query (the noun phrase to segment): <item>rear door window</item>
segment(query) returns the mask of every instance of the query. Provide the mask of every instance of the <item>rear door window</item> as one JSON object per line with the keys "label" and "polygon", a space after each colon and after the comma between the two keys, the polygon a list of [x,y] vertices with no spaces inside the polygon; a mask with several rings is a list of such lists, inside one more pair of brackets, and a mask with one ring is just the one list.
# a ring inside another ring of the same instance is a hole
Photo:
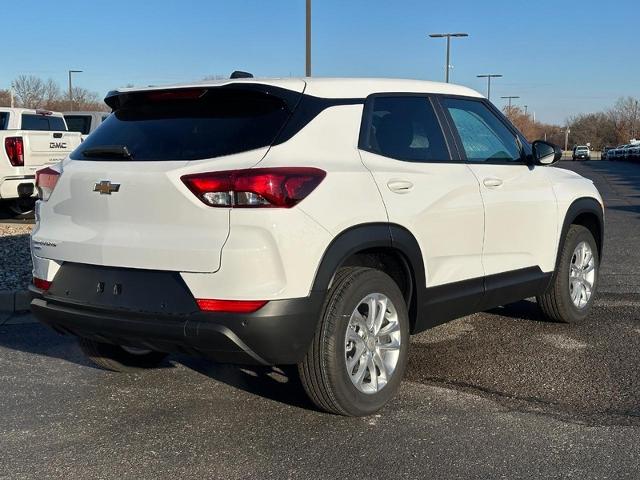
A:
{"label": "rear door window", "polygon": [[450,159],[445,139],[436,115],[429,99],[422,96],[404,95],[402,96],[376,96],[369,100],[373,102],[365,139],[361,146],[364,150],[395,159],[409,161],[446,161]]}
{"label": "rear door window", "polygon": [[10,112],[0,112],[0,130],[6,130],[8,125],[9,113]]}
{"label": "rear door window", "polygon": [[42,131],[66,131],[67,129],[62,117],[48,115],[30,114],[22,114],[21,121],[22,121],[21,130]]}
{"label": "rear door window", "polygon": [[220,87],[198,90],[193,94],[168,91],[138,92],[104,120],[100,128],[96,131],[72,153],[71,158],[85,160],[105,160],[104,156],[97,158],[91,155],[85,156],[83,151],[108,146],[125,146],[134,161],[197,160],[217,157],[249,151],[271,145],[289,117],[291,112],[285,101],[272,94],[250,89]]}
{"label": "rear door window", "polygon": [[85,135],[90,132],[91,124],[91,116],[85,115],[65,115],[65,118],[69,131],[79,132]]}

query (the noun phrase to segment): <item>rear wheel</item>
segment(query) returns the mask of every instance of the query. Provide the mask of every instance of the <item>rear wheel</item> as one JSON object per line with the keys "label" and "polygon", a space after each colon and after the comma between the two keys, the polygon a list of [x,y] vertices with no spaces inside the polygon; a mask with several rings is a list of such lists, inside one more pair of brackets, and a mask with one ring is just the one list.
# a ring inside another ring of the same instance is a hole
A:
{"label": "rear wheel", "polygon": [[576,323],[585,319],[591,309],[597,284],[599,261],[597,246],[594,237],[588,229],[579,225],[571,225],[566,236],[563,249],[560,253],[558,268],[549,289],[542,295],[537,297],[537,301],[546,317],[554,321]]}
{"label": "rear wheel", "polygon": [[315,405],[328,412],[352,416],[364,416],[375,412],[385,405],[398,390],[406,367],[409,338],[409,320],[405,301],[396,283],[385,273],[371,268],[349,267],[339,271],[326,299],[323,311],[314,339],[305,358],[298,368],[304,388]]}
{"label": "rear wheel", "polygon": [[78,345],[86,356],[94,363],[104,369],[119,372],[128,372],[156,367],[167,357],[166,353],[131,347],[121,346],[98,342],[92,340],[81,338],[77,338]]}

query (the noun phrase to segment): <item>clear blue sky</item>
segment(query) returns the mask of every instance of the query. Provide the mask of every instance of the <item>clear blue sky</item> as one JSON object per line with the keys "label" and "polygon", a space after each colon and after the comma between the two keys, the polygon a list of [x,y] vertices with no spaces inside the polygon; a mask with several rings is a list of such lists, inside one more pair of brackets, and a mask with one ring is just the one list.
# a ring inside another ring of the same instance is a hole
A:
{"label": "clear blue sky", "polygon": [[[500,95],[519,95],[540,120],[563,122],[568,115],[603,109],[625,94],[640,97],[639,19],[640,3],[636,0],[603,1],[587,0],[522,1],[486,0],[313,0],[313,74],[317,76],[384,76],[443,80],[445,41],[426,38],[427,32],[466,31],[471,37],[453,40],[451,80],[485,92],[486,82],[475,77],[478,73],[497,72],[505,77],[495,80],[491,98],[501,107]],[[113,88],[130,83],[141,85],[197,80],[207,75],[228,75],[233,69],[245,69],[261,76],[298,76],[304,74],[304,0],[108,0],[19,0],[3,21],[0,54],[0,89],[21,73],[53,78],[65,87],[68,68],[85,70],[74,78],[77,85],[103,94]]]}

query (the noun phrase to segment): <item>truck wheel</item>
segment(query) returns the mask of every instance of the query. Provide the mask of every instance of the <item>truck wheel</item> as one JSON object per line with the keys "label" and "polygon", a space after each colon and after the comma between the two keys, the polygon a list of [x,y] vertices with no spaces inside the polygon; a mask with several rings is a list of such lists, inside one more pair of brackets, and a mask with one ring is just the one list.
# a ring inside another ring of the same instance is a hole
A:
{"label": "truck wheel", "polygon": [[339,271],[327,295],[315,336],[305,358],[298,366],[299,375],[306,392],[317,407],[328,412],[350,416],[362,416],[371,414],[383,407],[398,390],[406,367],[409,338],[409,321],[406,303],[396,283],[386,274],[378,270],[360,267],[347,267]]}
{"label": "truck wheel", "polygon": [[599,258],[597,246],[593,236],[587,228],[579,225],[571,225],[566,235],[557,270],[550,286],[544,294],[537,297],[537,301],[546,317],[550,320],[569,323],[578,323],[584,320],[588,314],[593,303],[599,270]]}
{"label": "truck wheel", "polygon": [[19,198],[12,201],[8,203],[8,208],[13,215],[17,219],[34,219],[35,199],[30,197],[31,198]]}
{"label": "truck wheel", "polygon": [[153,368],[159,365],[166,357],[166,353],[130,347],[121,346],[98,342],[92,340],[81,338],[77,338],[78,344],[83,353],[95,364],[104,369],[116,372],[131,372],[136,370]]}

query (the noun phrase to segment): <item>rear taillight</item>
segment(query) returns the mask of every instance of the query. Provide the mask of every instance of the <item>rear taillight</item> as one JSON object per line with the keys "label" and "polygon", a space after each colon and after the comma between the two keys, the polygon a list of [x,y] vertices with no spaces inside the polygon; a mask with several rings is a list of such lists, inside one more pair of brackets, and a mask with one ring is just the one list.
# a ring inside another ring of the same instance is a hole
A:
{"label": "rear taillight", "polygon": [[47,201],[48,200],[56,185],[61,173],[49,167],[36,171],[36,187],[38,191],[38,197],[40,200]]}
{"label": "rear taillight", "polygon": [[181,178],[187,187],[205,204],[213,207],[258,208],[289,208],[297,204],[312,192],[321,182],[327,174],[322,170],[309,167],[279,167],[277,168],[262,168],[216,172],[186,175]]}
{"label": "rear taillight", "polygon": [[12,165],[17,167],[20,166],[24,166],[24,146],[22,137],[5,137],[5,149],[9,160]]}
{"label": "rear taillight", "polygon": [[224,313],[252,313],[260,309],[267,303],[267,301],[257,300],[227,300],[205,299],[197,299],[196,301],[200,310],[204,311]]}
{"label": "rear taillight", "polygon": [[36,288],[41,290],[46,291],[51,287],[52,283],[53,282],[49,281],[35,277],[33,277],[33,284]]}

